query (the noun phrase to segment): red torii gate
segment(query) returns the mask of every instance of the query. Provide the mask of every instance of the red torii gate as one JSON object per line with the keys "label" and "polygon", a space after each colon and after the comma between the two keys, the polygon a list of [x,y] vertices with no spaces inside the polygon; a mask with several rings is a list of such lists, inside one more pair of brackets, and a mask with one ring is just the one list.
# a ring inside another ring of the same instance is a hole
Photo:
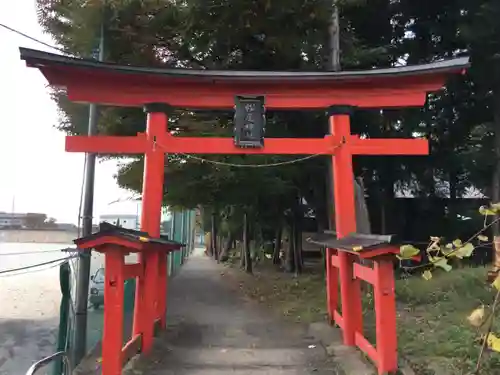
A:
{"label": "red torii gate", "polygon": [[[206,154],[315,154],[334,155],[333,162],[336,230],[340,238],[356,231],[352,161],[352,155],[428,155],[428,141],[421,139],[363,139],[351,133],[349,116],[353,107],[374,108],[423,106],[428,92],[440,90],[449,74],[462,73],[468,65],[468,58],[459,58],[425,65],[354,72],[286,72],[226,71],[142,68],[73,58],[30,49],[20,48],[21,57],[29,67],[37,67],[52,85],[66,88],[68,97],[71,101],[120,106],[143,106],[147,114],[147,130],[135,136],[67,136],[66,151],[114,154],[145,154],[141,229],[158,238],[160,229],[160,218],[164,181],[165,153]],[[233,138],[176,137],[167,132],[167,106],[197,109],[231,109],[234,105],[234,98],[242,94],[252,96],[264,96],[266,109],[329,109],[331,135],[320,139],[280,138],[266,138],[264,147],[257,149],[235,147]],[[144,272],[144,279],[137,284],[133,334],[142,334],[142,350],[147,353],[152,347],[154,321],[159,319],[165,328],[167,275],[165,258],[153,252],[140,259]],[[352,296],[360,296],[359,285],[353,278],[353,257],[341,251],[335,259],[340,275],[332,265],[334,249],[328,249],[327,284],[329,316],[332,322],[337,302],[337,283],[340,276],[344,343],[353,347],[359,305]]]}

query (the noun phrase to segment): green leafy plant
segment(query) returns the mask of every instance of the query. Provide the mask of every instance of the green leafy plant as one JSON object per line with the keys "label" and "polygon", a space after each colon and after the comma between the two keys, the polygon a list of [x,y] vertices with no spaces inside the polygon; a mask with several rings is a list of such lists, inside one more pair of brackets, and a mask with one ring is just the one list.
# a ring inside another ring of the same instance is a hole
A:
{"label": "green leafy plant", "polygon": [[[475,243],[485,243],[489,241],[488,237],[484,234],[487,229],[500,220],[498,216],[500,213],[500,203],[496,203],[488,206],[480,206],[479,213],[485,217],[483,228],[476,233],[464,243],[459,238],[447,243],[440,237],[431,237],[428,245],[425,251],[428,259],[427,263],[414,267],[402,267],[404,268],[423,268],[422,277],[426,280],[432,280],[434,269],[439,268],[447,272],[451,272],[454,267],[450,263],[454,260],[460,260],[471,257],[475,249]],[[474,374],[479,374],[481,367],[481,362],[486,348],[492,351],[500,353],[500,336],[492,332],[494,320],[500,300],[500,278],[497,258],[495,265],[495,270],[496,274],[491,289],[497,291],[490,308],[483,305],[474,310],[467,318],[470,324],[478,329],[478,334],[480,338],[481,348],[477,361],[476,368]],[[422,254],[422,250],[410,244],[405,244],[400,247],[400,252],[397,257],[401,260],[410,260]],[[488,217],[492,217],[495,219],[488,223]]]}

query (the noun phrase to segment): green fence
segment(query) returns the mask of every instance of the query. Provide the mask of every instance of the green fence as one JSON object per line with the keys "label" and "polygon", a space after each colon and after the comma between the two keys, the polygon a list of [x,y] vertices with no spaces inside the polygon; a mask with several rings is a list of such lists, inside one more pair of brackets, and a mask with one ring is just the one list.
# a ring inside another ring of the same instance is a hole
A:
{"label": "green fence", "polygon": [[[182,243],[186,245],[182,251],[176,251],[167,257],[167,263],[169,276],[174,276],[192,251],[194,246],[195,212],[192,210],[172,211],[170,220],[162,221],[162,234],[168,236],[169,238]],[[78,265],[76,261],[69,263],[70,267],[69,288],[65,285],[70,291],[62,301],[61,306],[59,336],[57,347],[71,353],[75,338],[73,334],[74,320],[75,316],[74,312],[76,289],[76,274]],[[93,350],[101,340],[103,329],[103,309],[94,309],[90,307],[87,316],[87,351]],[[135,294],[135,279],[125,281],[124,312],[124,341],[128,341],[131,335]],[[66,278],[60,283],[67,283],[67,269],[61,271],[61,278]],[[59,375],[58,369],[61,367],[54,367],[54,375]],[[73,357],[71,362],[76,365]],[[99,265],[93,265],[93,270]]]}

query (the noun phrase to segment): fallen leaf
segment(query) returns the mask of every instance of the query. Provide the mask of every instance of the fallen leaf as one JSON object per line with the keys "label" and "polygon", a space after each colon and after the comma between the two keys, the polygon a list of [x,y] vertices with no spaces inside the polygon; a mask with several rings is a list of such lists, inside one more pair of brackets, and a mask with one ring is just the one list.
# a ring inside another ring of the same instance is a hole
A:
{"label": "fallen leaf", "polygon": [[500,338],[495,335],[492,333],[490,333],[486,339],[488,347],[492,350],[496,352],[500,352]]}
{"label": "fallen leaf", "polygon": [[473,326],[476,327],[480,327],[483,323],[485,315],[485,310],[484,306],[481,306],[473,311],[467,318],[468,322]]}
{"label": "fallen leaf", "polygon": [[427,270],[423,272],[422,276],[425,280],[429,281],[428,280],[432,279],[432,272],[429,270]]}

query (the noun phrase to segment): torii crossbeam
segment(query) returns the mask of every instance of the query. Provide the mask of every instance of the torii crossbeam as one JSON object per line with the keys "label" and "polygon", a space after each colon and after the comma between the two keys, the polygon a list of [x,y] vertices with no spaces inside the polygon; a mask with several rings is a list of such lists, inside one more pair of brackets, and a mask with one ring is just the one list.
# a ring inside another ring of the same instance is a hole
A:
{"label": "torii crossbeam", "polygon": [[[353,155],[428,155],[428,141],[423,139],[363,139],[350,133],[350,113],[354,107],[366,108],[423,106],[428,92],[440,89],[448,75],[463,72],[468,65],[468,58],[460,58],[421,66],[352,72],[285,72],[217,71],[178,69],[149,69],[78,59],[21,48],[21,57],[29,66],[38,68],[52,85],[65,87],[69,100],[111,105],[144,107],[147,114],[147,131],[131,137],[97,136],[67,136],[66,151],[111,154],[145,154],[141,229],[153,236],[159,236],[166,153],[201,154],[235,154],[332,155],[333,161],[336,230],[340,238],[356,231],[352,161]],[[182,108],[233,109],[235,95],[264,95],[267,109],[328,109],[331,135],[318,139],[282,138],[266,138],[264,147],[257,149],[235,147],[232,138],[177,137],[168,132],[166,106]],[[134,318],[134,335],[142,335],[142,351],[147,352],[151,349],[154,323],[156,319],[165,327],[167,275],[166,260],[154,252],[140,260],[145,277],[138,277]],[[339,266],[342,306],[344,344],[351,346],[356,345],[355,336],[361,305],[359,286],[353,278],[353,258],[341,251],[334,259]],[[332,322],[337,304],[338,273],[332,265],[334,249],[328,249],[327,279],[328,309]],[[105,366],[107,359],[103,359],[103,375],[117,375],[119,370]],[[386,367],[392,371],[397,364],[392,359]]]}

